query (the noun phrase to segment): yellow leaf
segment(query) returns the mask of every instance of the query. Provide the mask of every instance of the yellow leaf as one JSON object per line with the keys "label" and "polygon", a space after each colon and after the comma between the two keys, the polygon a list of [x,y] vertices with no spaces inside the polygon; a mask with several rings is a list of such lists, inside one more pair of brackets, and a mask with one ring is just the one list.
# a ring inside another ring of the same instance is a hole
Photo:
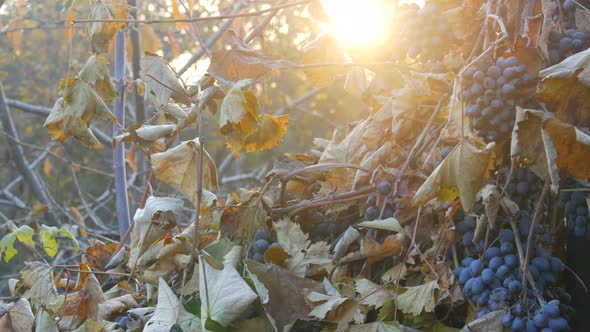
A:
{"label": "yellow leaf", "polygon": [[[175,187],[189,198],[196,205],[197,193],[197,184],[198,180],[197,167],[199,162],[200,148],[200,144],[197,137],[194,140],[184,141],[177,146],[164,152],[153,154],[151,156],[151,160],[153,171],[158,179]],[[206,150],[204,150],[202,176],[202,188],[209,190],[212,188],[218,190],[216,165],[213,160]]]}
{"label": "yellow leaf", "polygon": [[33,240],[34,230],[30,227],[26,225],[22,225],[17,229],[13,232],[18,240],[22,243],[27,245],[32,246],[35,244]]}
{"label": "yellow leaf", "polygon": [[14,247],[14,243],[16,239],[16,235],[14,233],[10,233],[6,235],[1,239],[0,240],[0,258],[4,257],[4,262],[9,262],[18,252]]}
{"label": "yellow leaf", "polygon": [[59,248],[58,244],[55,237],[57,232],[57,227],[49,227],[42,224],[42,228],[39,233],[39,237],[41,241],[44,250],[52,259],[56,255]]}
{"label": "yellow leaf", "polygon": [[242,80],[234,85],[228,93],[221,104],[220,117],[220,132],[226,136],[226,144],[234,156],[239,155],[240,151],[244,149],[248,152],[263,150],[272,148],[279,144],[287,130],[288,122],[288,116],[275,116],[264,114],[260,117],[256,111],[258,107],[258,102],[256,97],[251,90],[241,91],[253,81],[250,80]]}
{"label": "yellow leaf", "polygon": [[467,141],[463,141],[454,149],[432,173],[417,191],[413,199],[414,205],[421,205],[436,197],[441,201],[446,202],[453,200],[458,196],[465,211],[470,211],[475,201],[477,193],[481,189],[493,155],[492,151],[495,143],[490,143],[482,151]]}

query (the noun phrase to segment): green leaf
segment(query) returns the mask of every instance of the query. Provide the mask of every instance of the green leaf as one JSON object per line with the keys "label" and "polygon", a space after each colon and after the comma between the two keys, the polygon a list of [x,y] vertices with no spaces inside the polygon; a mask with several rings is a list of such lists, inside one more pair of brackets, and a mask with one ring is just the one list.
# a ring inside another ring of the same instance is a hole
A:
{"label": "green leaf", "polygon": [[9,262],[18,252],[14,247],[14,243],[16,239],[16,237],[14,233],[10,233],[6,235],[0,240],[0,259],[4,254],[4,260],[5,262]]}
{"label": "green leaf", "polygon": [[44,250],[52,259],[56,255],[59,248],[59,244],[57,242],[55,237],[58,231],[57,227],[49,227],[42,224],[42,228],[39,233],[39,237],[41,241]]}
{"label": "green leaf", "polygon": [[74,252],[77,253],[79,252],[79,244],[77,240],[75,238],[68,230],[61,228],[60,230],[59,228],[59,233],[60,233],[73,241],[74,247]]}
{"label": "green leaf", "polygon": [[17,229],[12,232],[16,235],[16,237],[21,243],[32,246],[35,244],[33,240],[34,230],[30,227],[26,225],[22,225]]}
{"label": "green leaf", "polygon": [[208,317],[205,323],[205,327],[208,331],[219,332],[225,332],[227,329],[219,323]]}

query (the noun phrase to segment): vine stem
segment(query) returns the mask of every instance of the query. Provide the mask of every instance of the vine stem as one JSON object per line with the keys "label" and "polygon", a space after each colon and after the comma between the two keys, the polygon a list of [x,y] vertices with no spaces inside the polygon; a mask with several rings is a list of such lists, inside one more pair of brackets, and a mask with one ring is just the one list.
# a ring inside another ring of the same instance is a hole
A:
{"label": "vine stem", "polygon": [[[130,220],[128,199],[127,190],[127,184],[125,162],[125,151],[123,142],[115,142],[115,147],[113,151],[113,158],[115,181],[116,203],[120,237],[122,243],[128,243],[128,237],[124,238],[130,227]],[[124,82],[126,58],[125,55],[125,32],[118,32],[115,41],[115,70],[114,81],[117,82],[117,92],[119,97],[115,99],[114,114],[117,119],[117,123],[113,124],[112,134],[114,138],[122,133],[121,128],[125,126],[125,115],[124,111],[125,101],[125,86]]]}
{"label": "vine stem", "polygon": [[[549,190],[550,184],[551,182],[548,178],[545,182],[543,189],[535,210],[533,218],[531,222],[527,239],[526,248],[526,253],[524,258],[524,262],[521,262],[523,270],[523,279],[522,283],[523,287],[523,295],[526,299],[527,286],[526,282],[527,282],[528,263],[530,255],[530,250],[535,227],[539,220],[544,200]],[[518,233],[516,233],[515,236],[516,237]]]}
{"label": "vine stem", "polygon": [[[195,252],[197,248],[199,223],[202,197],[202,186],[203,164],[204,144],[202,114],[198,100],[194,102],[193,111],[195,111],[197,115],[198,141],[199,139],[199,152],[197,168],[197,189],[196,206],[194,226],[194,231],[192,243],[191,261],[194,265],[196,256],[195,257]],[[201,92],[197,95],[200,97]]]}

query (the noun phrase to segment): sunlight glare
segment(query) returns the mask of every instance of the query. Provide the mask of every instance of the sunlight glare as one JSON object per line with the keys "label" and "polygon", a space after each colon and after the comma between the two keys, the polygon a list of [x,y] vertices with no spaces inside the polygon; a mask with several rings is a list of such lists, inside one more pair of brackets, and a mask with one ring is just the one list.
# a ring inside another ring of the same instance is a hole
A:
{"label": "sunlight glare", "polygon": [[332,30],[337,39],[352,47],[373,47],[383,40],[387,34],[386,30],[389,22],[386,22],[388,8],[376,0],[363,1],[355,0],[325,0],[324,7],[332,20]]}

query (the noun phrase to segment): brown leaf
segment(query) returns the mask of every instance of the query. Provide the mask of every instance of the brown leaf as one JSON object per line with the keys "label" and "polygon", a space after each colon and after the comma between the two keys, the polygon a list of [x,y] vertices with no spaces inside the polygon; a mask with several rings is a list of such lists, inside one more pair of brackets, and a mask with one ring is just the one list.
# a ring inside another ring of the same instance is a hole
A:
{"label": "brown leaf", "polygon": [[118,247],[118,243],[110,243],[106,244],[98,240],[90,239],[89,241],[89,245],[84,256],[90,267],[96,269],[100,271],[104,271],[106,266],[109,262],[111,258],[114,254],[117,247]]}
{"label": "brown leaf", "polygon": [[158,109],[163,106],[168,105],[170,97],[177,102],[189,105],[192,103],[178,75],[170,66],[166,60],[157,54],[146,51],[141,61],[141,67],[140,76],[145,84],[145,94],[147,99],[152,105]]}
{"label": "brown leaf", "polygon": [[521,109],[517,107],[517,116],[512,138],[511,153],[513,157],[517,156],[528,159],[531,163],[530,169],[542,178],[550,177],[554,192],[559,186],[560,176],[570,176],[580,179],[585,180],[590,178],[590,165],[587,161],[590,150],[590,136],[575,127],[560,121],[547,112]]}
{"label": "brown leaf", "polygon": [[231,48],[228,50],[222,50],[213,52],[210,65],[207,71],[214,77],[223,82],[236,82],[245,79],[255,79],[272,70],[285,69],[293,68],[295,65],[285,60],[273,60],[260,53],[250,49],[235,33],[233,30],[228,30],[225,36]]}
{"label": "brown leaf", "polygon": [[364,239],[362,246],[363,253],[368,259],[369,265],[380,261],[388,257],[393,256],[400,254],[404,246],[403,242],[401,241],[399,236],[393,235],[388,235],[385,239],[382,244],[375,241],[367,234]]}
{"label": "brown leaf", "polygon": [[[164,152],[151,154],[151,162],[154,173],[159,180],[171,185],[184,194],[193,204],[197,204],[197,191],[198,177],[197,170],[201,151],[198,137],[192,140],[182,142],[177,146]],[[208,190],[212,189],[219,190],[217,179],[217,170],[213,160],[206,150],[203,150],[202,188]]]}
{"label": "brown leaf", "polygon": [[447,202],[452,201],[458,196],[465,211],[471,211],[478,191],[482,188],[483,181],[493,156],[492,151],[495,143],[491,143],[483,149],[479,149],[472,144],[466,141],[462,141],[443,161],[433,172],[423,184],[414,196],[413,201],[414,205],[422,205],[437,196],[440,201]]}
{"label": "brown leaf", "polygon": [[130,255],[128,263],[128,268],[133,270],[138,260],[148,247],[152,246],[155,241],[167,233],[176,226],[176,214],[179,213],[183,205],[182,200],[169,197],[156,197],[150,196],[147,200],[144,208],[137,210],[133,218],[134,222],[134,226],[131,234],[130,247]]}
{"label": "brown leaf", "polygon": [[555,113],[559,120],[575,125],[582,125],[590,123],[590,49],[572,55],[560,63],[539,72],[541,79],[537,87],[538,96],[543,101],[548,104],[550,110]]}
{"label": "brown leaf", "polygon": [[0,300],[0,331],[15,332],[27,332],[32,331],[34,325],[35,319],[29,303],[26,299],[19,298],[15,303],[5,303]]}
{"label": "brown leaf", "polygon": [[277,265],[264,265],[249,259],[246,262],[247,270],[254,283],[256,290],[260,297],[266,313],[275,331],[288,331],[297,320],[309,320],[313,319],[310,315],[311,310],[308,306],[304,295],[301,290],[306,289],[310,291],[324,292],[324,288],[321,283],[308,279],[297,276],[285,269]]}
{"label": "brown leaf", "polygon": [[[92,47],[94,53],[107,53],[111,41],[117,32],[122,30],[126,25],[126,23],[116,22],[92,22],[88,24],[88,33],[90,36]],[[126,0],[102,0],[100,1],[94,1],[90,14],[90,19],[96,20],[113,19],[127,19],[129,10]]]}

